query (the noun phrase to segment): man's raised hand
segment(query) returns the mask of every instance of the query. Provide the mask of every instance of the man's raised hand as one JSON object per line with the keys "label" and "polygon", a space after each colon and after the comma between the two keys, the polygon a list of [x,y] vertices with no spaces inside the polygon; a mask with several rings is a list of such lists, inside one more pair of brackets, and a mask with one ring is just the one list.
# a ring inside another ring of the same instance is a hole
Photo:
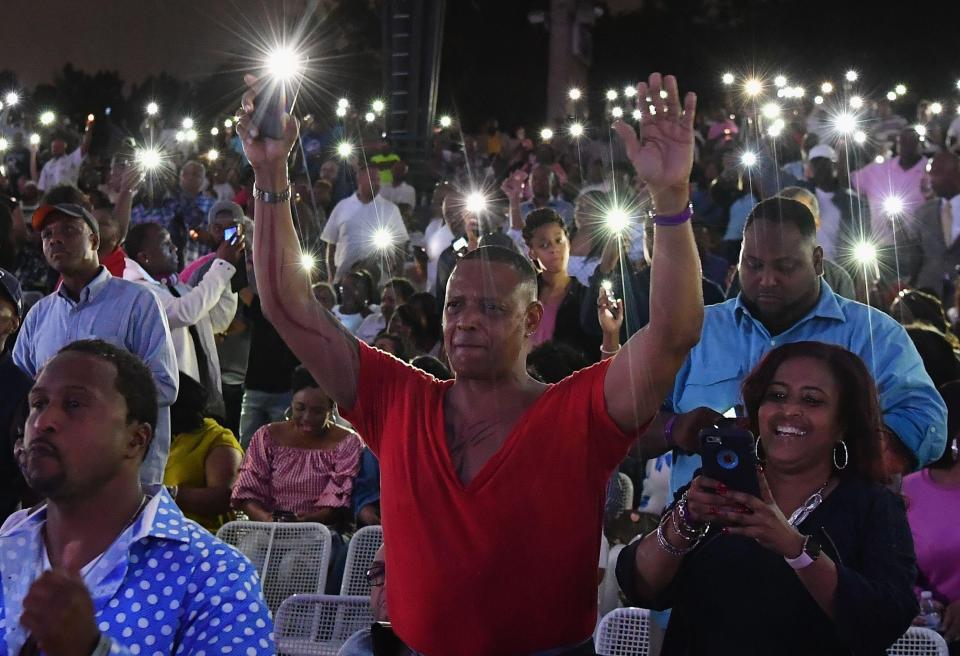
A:
{"label": "man's raised hand", "polygon": [[[694,125],[697,98],[694,93],[687,93],[681,108],[676,78],[670,74],[663,78],[660,73],[652,73],[648,83],[640,82],[637,86],[637,96],[642,114],[639,138],[631,126],[619,120],[613,127],[624,142],[627,154],[635,169],[637,176],[647,184],[656,202],[670,190],[676,188],[686,188],[693,165]],[[666,98],[661,98],[661,91],[666,91]],[[651,99],[648,105],[646,99],[648,95]]]}

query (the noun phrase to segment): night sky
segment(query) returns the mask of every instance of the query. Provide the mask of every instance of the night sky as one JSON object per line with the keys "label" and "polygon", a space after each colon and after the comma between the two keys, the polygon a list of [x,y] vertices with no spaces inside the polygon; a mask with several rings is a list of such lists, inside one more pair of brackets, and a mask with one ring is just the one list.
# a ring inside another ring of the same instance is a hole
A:
{"label": "night sky", "polygon": [[[721,10],[714,20],[692,20],[704,13],[702,0],[663,0],[645,3],[641,13],[603,17],[597,23],[589,92],[596,98],[611,84],[619,86],[655,69],[677,73],[683,87],[697,90],[706,103],[720,92],[719,75],[724,70],[782,73],[806,86],[809,96],[825,77],[837,81],[848,66],[860,70],[864,79],[859,89],[878,98],[901,80],[922,97],[943,100],[956,93],[954,85],[960,74],[957,38],[960,27],[960,1],[922,2],[882,11],[879,3],[809,0],[805,2],[716,0]],[[129,82],[163,70],[185,79],[203,79],[229,54],[245,48],[235,35],[282,11],[295,14],[305,0],[272,1],[252,0],[140,0],[134,3],[111,0],[4,0],[5,17],[24,17],[21,28],[4,30],[2,68],[13,69],[29,85],[47,81],[68,61],[83,70],[115,69]],[[519,123],[538,126],[544,119],[547,34],[543,26],[528,23],[528,11],[547,7],[547,0],[448,0],[438,111],[458,110],[468,128],[490,116],[498,116],[504,128]]]}

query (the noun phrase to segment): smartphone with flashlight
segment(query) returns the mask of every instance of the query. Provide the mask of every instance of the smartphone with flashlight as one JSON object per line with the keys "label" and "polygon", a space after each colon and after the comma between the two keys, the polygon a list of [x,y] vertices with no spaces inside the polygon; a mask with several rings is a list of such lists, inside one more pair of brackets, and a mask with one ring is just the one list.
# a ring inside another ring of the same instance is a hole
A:
{"label": "smartphone with flashlight", "polygon": [[234,244],[238,238],[239,234],[239,226],[235,225],[224,229],[224,240]]}
{"label": "smartphone with flashlight", "polygon": [[703,475],[722,483],[730,489],[751,494],[759,498],[761,496],[757,474],[756,441],[751,431],[741,428],[734,419],[720,419],[715,425],[700,432],[700,451]]}
{"label": "smartphone with flashlight", "polygon": [[462,255],[464,251],[468,248],[468,241],[465,237],[461,237],[453,242],[452,247],[455,253]]}
{"label": "smartphone with flashlight", "polygon": [[286,85],[280,80],[265,80],[263,89],[255,96],[253,121],[257,128],[260,136],[279,140],[283,134],[283,116],[291,109],[287,105],[287,98]]}

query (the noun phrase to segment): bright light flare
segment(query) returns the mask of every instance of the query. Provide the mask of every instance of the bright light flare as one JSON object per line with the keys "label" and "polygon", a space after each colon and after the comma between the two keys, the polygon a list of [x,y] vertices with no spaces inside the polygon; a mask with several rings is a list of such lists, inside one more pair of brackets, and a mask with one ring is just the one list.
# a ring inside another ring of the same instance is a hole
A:
{"label": "bright light flare", "polygon": [[779,137],[782,133],[785,128],[785,123],[783,119],[777,118],[768,129],[768,136],[775,138]]}
{"label": "bright light flare", "polygon": [[340,158],[345,159],[349,158],[353,152],[354,148],[350,142],[344,141],[338,144],[336,148],[337,153]]}
{"label": "bright light flare", "polygon": [[337,107],[340,108],[348,108],[349,106],[349,100],[346,98],[340,98],[337,102]]}
{"label": "bright light flare", "polygon": [[747,96],[751,97],[755,97],[763,92],[763,84],[758,78],[749,78],[744,85],[744,90]]}
{"label": "bright light flare", "polygon": [[898,96],[904,96],[907,92],[907,88],[904,84],[900,83],[895,86],[894,91]]}
{"label": "bright light flare", "polygon": [[884,156],[882,155],[878,155],[874,158],[874,162],[878,164],[882,164],[885,160]]}
{"label": "bright light flare", "polygon": [[613,101],[617,99],[618,97],[618,93],[615,89],[611,89],[606,92],[605,96],[608,101]]}
{"label": "bright light flare", "polygon": [[624,89],[623,93],[626,98],[632,98],[637,95],[637,91],[635,87],[631,85],[627,85]]}
{"label": "bright light flare", "polygon": [[814,103],[817,105],[822,105],[824,101],[824,100],[823,96],[819,95],[818,95],[814,97]]}
{"label": "bright light flare", "polygon": [[386,107],[385,102],[381,99],[374,99],[371,104],[371,109],[377,114],[383,113]]}
{"label": "bright light flare", "polygon": [[623,110],[620,106],[616,106],[611,109],[611,114],[613,117],[618,119],[623,117]]}
{"label": "bright light flare", "polygon": [[578,101],[582,96],[582,91],[578,88],[574,87],[569,89],[567,94],[569,99],[573,101]]}
{"label": "bright light flare", "polygon": [[744,151],[740,157],[740,161],[743,166],[747,168],[752,168],[757,164],[758,160],[756,153],[749,151]]}
{"label": "bright light flare", "polygon": [[855,82],[858,80],[859,76],[858,72],[854,70],[848,70],[845,75],[845,79],[849,82]]}
{"label": "bright light flare", "polygon": [[574,122],[569,126],[568,131],[571,136],[575,138],[579,138],[583,136],[584,132],[584,128],[582,124],[578,122]]}
{"label": "bright light flare", "polygon": [[278,80],[284,81],[293,78],[303,70],[304,57],[291,48],[287,47],[279,47],[268,52],[265,61],[265,66],[267,71],[270,76]]}
{"label": "bright light flare", "polygon": [[182,120],[181,126],[184,130],[188,130],[194,128],[194,119],[187,117]]}
{"label": "bright light flare", "polygon": [[540,130],[540,136],[541,140],[545,141],[549,141],[553,138],[554,134],[553,130],[547,127]]}
{"label": "bright light flare", "polygon": [[606,279],[601,282],[601,286],[608,295],[612,292],[613,288],[613,281]]}
{"label": "bright light flare", "polygon": [[856,144],[861,145],[865,143],[867,139],[867,136],[865,132],[861,130],[854,131],[853,139]]}
{"label": "bright light flare", "polygon": [[834,128],[841,134],[849,134],[855,131],[857,127],[857,117],[851,113],[843,112],[834,117]]}
{"label": "bright light flare", "polygon": [[793,97],[797,98],[801,98],[805,96],[805,88],[800,86],[793,87]]}
{"label": "bright light flare", "polygon": [[46,126],[52,125],[56,118],[54,112],[48,110],[43,112],[42,112],[39,118],[41,125]]}
{"label": "bright light flare", "polygon": [[372,112],[367,112],[364,118],[367,123],[371,123],[375,121],[376,117],[376,115]]}
{"label": "bright light flare", "polygon": [[467,211],[475,215],[477,215],[485,211],[487,207],[487,199],[481,192],[473,192],[467,195],[465,205]]}
{"label": "bright light flare", "polygon": [[348,111],[346,107],[337,107],[335,111],[336,116],[340,118],[344,118],[347,114],[347,110]]}
{"label": "bright light flare", "polygon": [[190,143],[196,142],[198,138],[198,134],[196,130],[191,128],[184,131],[184,140]]}
{"label": "bright light flare", "polygon": [[225,128],[230,128],[232,127],[234,123],[232,119],[230,118],[226,118],[228,119],[225,119],[223,124]]}
{"label": "bright light flare", "polygon": [[777,103],[772,102],[764,104],[761,109],[762,115],[766,118],[771,120],[775,119],[780,116],[781,110],[780,106]]}
{"label": "bright light flare", "polygon": [[210,133],[213,136],[218,136],[219,134],[219,129],[215,126],[211,128]]}
{"label": "bright light flare", "polygon": [[453,122],[451,117],[447,115],[444,115],[439,118],[439,125],[443,128],[447,128],[451,127]]}
{"label": "bright light flare", "polygon": [[927,133],[926,125],[918,124],[914,126],[915,132],[921,137],[926,137]]}
{"label": "bright light flare", "polygon": [[153,116],[157,115],[159,111],[159,106],[157,102],[152,101],[147,104],[146,109],[146,114],[149,116]]}
{"label": "bright light flare", "polygon": [[856,261],[863,266],[869,266],[877,264],[877,248],[872,244],[865,241],[861,241],[853,248],[853,256]]}
{"label": "bright light flare", "polygon": [[787,86],[787,78],[783,75],[777,75],[774,79],[774,84],[777,88],[781,88]]}
{"label": "bright light flare", "polygon": [[632,118],[636,121],[641,121],[642,117],[642,112],[640,109],[636,109],[632,111]]}
{"label": "bright light flare", "polygon": [[41,140],[40,135],[36,133],[34,133],[30,135],[29,141],[31,145],[39,145]]}
{"label": "bright light flare", "polygon": [[378,228],[372,233],[371,242],[374,248],[379,251],[384,251],[392,248],[394,241],[392,233],[387,228]]}
{"label": "bright light flare", "polygon": [[735,83],[735,77],[733,73],[727,72],[722,75],[721,80],[724,85],[729,86]]}
{"label": "bright light flare", "polygon": [[[18,92],[11,91],[6,94],[4,98],[7,106],[11,107],[15,106],[19,103],[20,99]],[[960,88],[960,85],[957,86]]]}
{"label": "bright light flare", "polygon": [[136,163],[145,171],[151,171],[160,167],[162,162],[162,154],[157,148],[141,148],[136,151],[135,156]]}
{"label": "bright light flare", "polygon": [[205,154],[208,161],[212,162],[216,161],[219,157],[219,152],[215,149],[211,149]]}
{"label": "bright light flare", "polygon": [[886,95],[887,100],[892,102],[896,100],[899,96],[893,91],[889,91]]}
{"label": "bright light flare", "polygon": [[850,106],[854,109],[862,109],[864,102],[862,96],[855,95],[850,98],[849,102]]}
{"label": "bright light flare", "polygon": [[901,215],[904,211],[905,205],[903,199],[895,195],[889,195],[883,199],[882,206],[884,213],[891,218]]}
{"label": "bright light flare", "polygon": [[930,110],[932,114],[937,115],[941,114],[943,110],[943,105],[939,102],[933,102],[930,106]]}
{"label": "bright light flare", "polygon": [[9,144],[6,138],[0,137],[0,151],[6,151],[9,146]]}
{"label": "bright light flare", "polygon": [[605,221],[607,227],[609,231],[615,234],[620,234],[630,226],[630,214],[624,209],[616,206],[611,208],[606,212]]}
{"label": "bright light flare", "polygon": [[834,89],[834,85],[828,81],[826,81],[821,84],[820,89],[821,93],[826,95],[832,93]]}
{"label": "bright light flare", "polygon": [[308,272],[312,272],[316,266],[316,258],[311,254],[307,252],[302,252],[300,258],[300,264],[301,268]]}

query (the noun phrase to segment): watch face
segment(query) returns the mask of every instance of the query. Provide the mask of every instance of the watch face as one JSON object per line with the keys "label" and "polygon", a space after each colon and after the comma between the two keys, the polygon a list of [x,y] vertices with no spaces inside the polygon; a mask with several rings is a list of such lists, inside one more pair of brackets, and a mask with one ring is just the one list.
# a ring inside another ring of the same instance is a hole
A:
{"label": "watch face", "polygon": [[820,556],[822,549],[821,544],[812,536],[808,536],[804,547],[804,551],[811,559],[815,560]]}

